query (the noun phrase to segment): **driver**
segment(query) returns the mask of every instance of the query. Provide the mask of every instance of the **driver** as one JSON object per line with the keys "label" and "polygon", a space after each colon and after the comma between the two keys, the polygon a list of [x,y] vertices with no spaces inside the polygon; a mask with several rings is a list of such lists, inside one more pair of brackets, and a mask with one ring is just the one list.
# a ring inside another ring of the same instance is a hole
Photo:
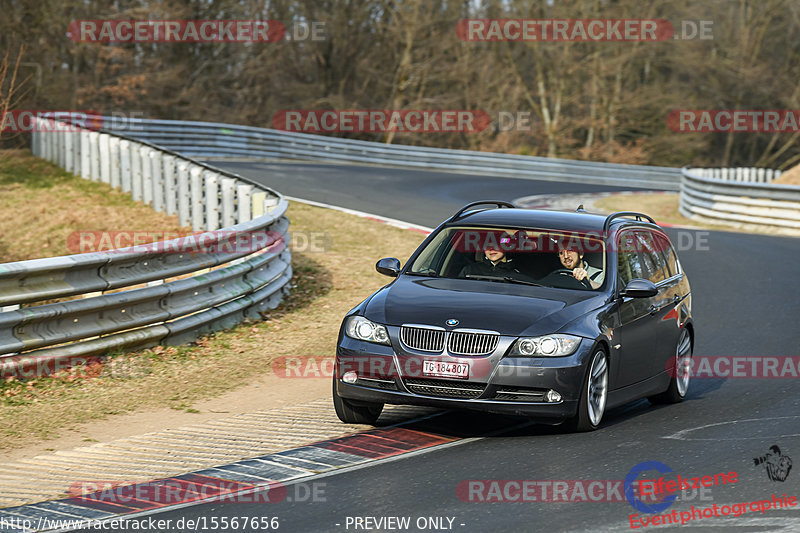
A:
{"label": "driver", "polygon": [[574,246],[570,246],[564,243],[559,243],[558,248],[558,253],[559,259],[563,267],[572,271],[572,276],[579,281],[581,281],[588,278],[589,283],[593,289],[599,288],[602,284],[604,280],[604,273],[601,269],[591,266],[583,260],[584,252]]}

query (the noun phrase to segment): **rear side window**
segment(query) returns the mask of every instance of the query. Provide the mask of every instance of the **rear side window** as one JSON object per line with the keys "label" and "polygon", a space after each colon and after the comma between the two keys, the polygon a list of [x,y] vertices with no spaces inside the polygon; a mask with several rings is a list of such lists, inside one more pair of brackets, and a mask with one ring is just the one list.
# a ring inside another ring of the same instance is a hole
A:
{"label": "rear side window", "polygon": [[652,234],[655,238],[656,248],[663,255],[668,271],[668,276],[674,276],[680,272],[678,265],[677,256],[674,249],[666,236],[657,233]]}
{"label": "rear side window", "polygon": [[665,258],[659,249],[659,243],[657,243],[653,233],[644,230],[640,230],[636,232],[643,271],[643,277],[655,283],[665,280],[669,275],[667,269],[667,264]]}

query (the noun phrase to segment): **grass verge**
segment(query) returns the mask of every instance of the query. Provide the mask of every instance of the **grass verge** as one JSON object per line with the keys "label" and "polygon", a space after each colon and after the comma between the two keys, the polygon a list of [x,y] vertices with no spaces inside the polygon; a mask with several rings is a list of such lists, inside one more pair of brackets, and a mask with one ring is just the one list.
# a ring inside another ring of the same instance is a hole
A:
{"label": "grass verge", "polygon": [[179,226],[177,216],[154,212],[151,207],[132,200],[129,194],[113,189],[108,185],[79,178],[42,159],[35,158],[27,150],[2,150],[0,154],[0,211],[3,215],[0,219],[0,263],[78,253],[79,250],[70,250],[67,244],[72,234],[83,231],[164,232],[174,233],[192,231]]}
{"label": "grass verge", "polygon": [[[54,376],[21,382],[13,378],[0,384],[0,450],[15,449],[56,436],[80,424],[118,414],[167,406],[193,413],[193,402],[210,398],[246,385],[271,372],[271,363],[280,356],[333,357],[340,320],[345,313],[371,292],[389,281],[374,271],[375,260],[385,256],[407,257],[422,240],[421,235],[335,211],[293,203],[289,210],[293,246],[293,288],[290,297],[264,321],[252,322],[198,340],[195,344],[178,347],[158,347],[148,350],[115,355],[103,363],[62,371]],[[109,195],[119,194],[105,186],[65,175],[38,160],[32,160],[43,177],[30,170],[30,183],[11,182],[15,197],[54,191],[76,195],[89,213],[101,213]],[[118,221],[126,224],[144,220],[151,230],[156,216],[150,208],[123,198],[115,198]],[[17,224],[2,238],[7,247],[18,248],[18,240],[32,241],[25,249],[33,253],[42,251],[25,232],[25,226]],[[60,218],[66,206],[60,205],[59,210],[50,210],[47,217]],[[79,218],[79,224],[102,223],[93,216]],[[16,154],[14,165],[24,167],[25,154]],[[38,234],[57,242],[59,237],[40,229]],[[324,247],[303,247],[307,242],[325,242]],[[43,181],[50,184],[39,189],[32,184]],[[0,187],[8,186],[0,176]]]}

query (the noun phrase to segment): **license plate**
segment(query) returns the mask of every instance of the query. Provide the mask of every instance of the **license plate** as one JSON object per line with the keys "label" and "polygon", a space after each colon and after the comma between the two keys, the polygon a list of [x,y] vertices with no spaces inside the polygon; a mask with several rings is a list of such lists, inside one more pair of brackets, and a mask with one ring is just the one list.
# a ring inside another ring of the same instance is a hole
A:
{"label": "license plate", "polygon": [[469,364],[465,363],[460,363],[440,361],[430,360],[425,360],[423,363],[423,374],[429,376],[450,378],[467,379],[469,376]]}

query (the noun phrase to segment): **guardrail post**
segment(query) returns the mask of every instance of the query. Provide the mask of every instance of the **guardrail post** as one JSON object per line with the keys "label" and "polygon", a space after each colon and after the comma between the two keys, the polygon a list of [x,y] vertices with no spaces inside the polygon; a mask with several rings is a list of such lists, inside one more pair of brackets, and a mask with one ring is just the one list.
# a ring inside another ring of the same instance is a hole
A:
{"label": "guardrail post", "polygon": [[74,151],[73,147],[74,141],[74,135],[72,131],[75,126],[69,125],[70,130],[65,132],[63,142],[64,140],[64,169],[68,172],[73,172],[74,164]]}
{"label": "guardrail post", "polygon": [[72,143],[73,151],[72,160],[73,162],[71,172],[76,175],[80,175],[81,167],[81,130],[74,126],[72,136]]}
{"label": "guardrail post", "polygon": [[155,211],[162,212],[165,210],[165,204],[164,193],[165,191],[162,166],[163,158],[162,152],[155,150],[150,150],[149,157],[151,170],[152,186],[152,204]]}
{"label": "guardrail post", "polygon": [[39,132],[39,120],[37,116],[33,120],[34,127],[31,133],[31,154],[37,157],[40,157],[40,151],[39,146],[41,138]]}
{"label": "guardrail post", "polygon": [[109,140],[110,177],[110,185],[116,189],[120,189],[121,184],[120,165],[120,139],[112,135]]}
{"label": "guardrail post", "polygon": [[131,167],[132,171],[131,175],[132,181],[132,197],[134,201],[142,201],[143,197],[143,190],[142,159],[142,146],[137,143],[131,143]]}
{"label": "guardrail post", "polygon": [[55,154],[54,161],[59,167],[64,168],[65,160],[65,144],[64,137],[65,123],[58,121],[54,122],[55,130]]}
{"label": "guardrail post", "polygon": [[110,183],[110,158],[109,135],[102,132],[99,136],[99,145],[100,167],[100,180],[104,183]]}
{"label": "guardrail post", "polygon": [[189,171],[189,163],[184,160],[178,160],[177,167],[177,210],[179,221],[179,225],[183,227],[189,225],[191,221],[190,196]]}
{"label": "guardrail post", "polygon": [[744,177],[744,170],[742,167],[738,167],[734,169],[735,175],[735,180],[738,181],[743,181]]}
{"label": "guardrail post", "polygon": [[126,140],[121,140],[119,143],[119,166],[121,190],[124,192],[130,192],[131,190],[132,177],[131,156],[131,143]]}
{"label": "guardrail post", "polygon": [[763,168],[758,168],[756,172],[757,178],[756,178],[758,182],[765,183],[766,181],[766,176],[765,169]]}
{"label": "guardrail post", "polygon": [[192,165],[190,170],[191,188],[191,215],[192,227],[194,231],[203,231],[205,228],[205,218],[203,180],[203,169],[198,166]]}
{"label": "guardrail post", "polygon": [[152,166],[150,158],[150,154],[153,150],[146,146],[141,146],[140,149],[142,178],[142,199],[145,204],[152,205],[153,201],[153,185]]}
{"label": "guardrail post", "polygon": [[90,167],[90,159],[91,155],[90,146],[89,130],[82,129],[80,132],[80,149],[81,153],[80,162],[80,176],[85,179],[90,179],[91,168]]}
{"label": "guardrail post", "polygon": [[766,181],[769,182],[773,181],[774,177],[774,173],[773,169],[767,169],[765,173]]}
{"label": "guardrail post", "polygon": [[175,156],[169,155],[164,155],[162,159],[162,164],[165,201],[165,210],[167,214],[172,215],[177,214],[177,188],[175,172]]}
{"label": "guardrail post", "polygon": [[93,181],[99,181],[100,177],[100,165],[99,142],[99,132],[93,131],[89,133],[90,147],[90,175],[89,179]]}
{"label": "guardrail post", "polygon": [[236,221],[235,212],[235,203],[236,185],[237,179],[225,177],[221,181],[221,187],[222,207],[221,211],[222,217],[222,227],[229,227],[235,225]]}
{"label": "guardrail post", "polygon": [[49,160],[49,137],[47,131],[47,126],[45,118],[39,118],[38,126],[41,131],[41,146],[40,151],[42,159]]}
{"label": "guardrail post", "polygon": [[219,183],[218,174],[210,171],[204,172],[205,188],[205,203],[206,225],[205,230],[212,231],[219,229]]}
{"label": "guardrail post", "polygon": [[265,213],[268,213],[274,209],[278,205],[279,201],[278,197],[271,196],[267,196],[264,201],[264,209]]}
{"label": "guardrail post", "polygon": [[262,191],[258,191],[260,192],[253,193],[251,197],[252,200],[251,207],[252,218],[257,218],[265,214],[265,206],[266,192]]}
{"label": "guardrail post", "polygon": [[250,221],[252,218],[252,209],[251,211],[252,201],[251,195],[253,189],[252,185],[240,183],[237,188],[237,223],[242,223]]}

